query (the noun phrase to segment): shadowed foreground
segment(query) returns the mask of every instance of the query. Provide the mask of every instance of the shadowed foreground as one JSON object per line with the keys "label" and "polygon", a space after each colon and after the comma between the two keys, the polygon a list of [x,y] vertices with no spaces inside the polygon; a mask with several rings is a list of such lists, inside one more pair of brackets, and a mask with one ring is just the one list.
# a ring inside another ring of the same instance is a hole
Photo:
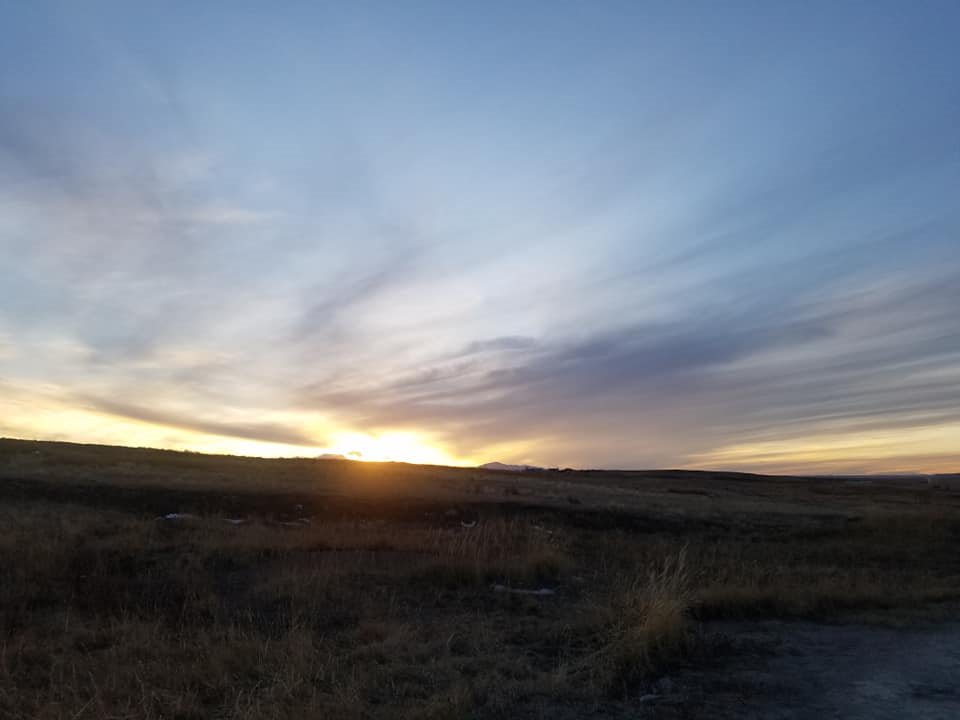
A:
{"label": "shadowed foreground", "polygon": [[[954,491],[895,479],[859,482],[683,472],[509,474],[462,469],[308,460],[263,460],[62,444],[0,441],[0,634],[0,716],[12,718],[336,718],[589,717],[712,717],[757,711],[764,696],[799,665],[818,666],[817,632],[845,663],[898,645],[886,635],[850,635],[852,659],[837,654],[832,640],[855,626],[823,626],[821,622],[888,622],[891,618],[936,616],[960,597],[960,495]],[[782,694],[781,710],[800,713],[831,697],[830,674],[825,672],[796,692]],[[804,638],[799,656],[783,655],[785,645],[757,640],[771,619],[804,621],[793,634]]]}
{"label": "shadowed foreground", "polygon": [[669,691],[648,699],[648,703],[700,709],[698,715],[714,718],[747,718],[761,720],[820,720],[827,717],[848,720],[952,720],[960,716],[960,688],[956,687],[960,671],[960,627],[953,618],[950,622],[913,621],[906,625],[850,624],[769,621],[715,625],[713,631],[740,649],[722,668],[708,667],[681,672]]}

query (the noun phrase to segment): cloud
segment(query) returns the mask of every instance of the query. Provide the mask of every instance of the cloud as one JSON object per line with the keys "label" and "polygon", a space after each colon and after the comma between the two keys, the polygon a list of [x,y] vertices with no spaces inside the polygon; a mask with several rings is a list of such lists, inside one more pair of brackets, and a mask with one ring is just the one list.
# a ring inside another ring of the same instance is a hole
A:
{"label": "cloud", "polygon": [[336,330],[346,330],[343,324],[351,322],[350,315],[361,305],[410,280],[416,264],[417,253],[413,250],[402,249],[398,251],[391,251],[386,258],[378,258],[373,266],[369,263],[361,264],[349,274],[331,277],[328,281],[317,283],[304,294],[302,310],[292,338],[301,341]]}
{"label": "cloud", "polygon": [[77,399],[85,406],[100,412],[124,418],[207,434],[273,443],[319,447],[326,444],[296,428],[280,424],[259,422],[214,420],[198,417],[195,413],[173,412],[102,398],[86,396]]}
{"label": "cloud", "polygon": [[212,205],[207,207],[201,207],[191,210],[182,218],[183,222],[214,225],[239,226],[264,223],[279,218],[279,213],[260,211],[239,207],[220,206]]}
{"label": "cloud", "polygon": [[470,355],[495,351],[527,350],[535,346],[537,342],[536,338],[521,336],[504,336],[484,340],[474,341],[467,345],[462,352],[463,355]]}
{"label": "cloud", "polygon": [[445,428],[452,443],[460,436],[483,446],[526,435],[551,438],[542,451],[566,455],[572,445],[591,458],[590,444],[598,447],[597,464],[607,452],[617,453],[625,463],[643,458],[631,455],[631,443],[658,462],[708,451],[737,439],[812,431],[826,424],[841,423],[846,430],[882,421],[892,426],[912,427],[920,416],[940,422],[960,417],[960,384],[955,383],[960,355],[960,335],[953,308],[960,306],[960,278],[951,272],[934,277],[906,278],[877,288],[822,288],[769,307],[757,298],[708,309],[674,322],[626,326],[574,340],[545,340],[487,364],[441,364],[372,386],[306,389],[309,406],[333,411],[360,425]]}

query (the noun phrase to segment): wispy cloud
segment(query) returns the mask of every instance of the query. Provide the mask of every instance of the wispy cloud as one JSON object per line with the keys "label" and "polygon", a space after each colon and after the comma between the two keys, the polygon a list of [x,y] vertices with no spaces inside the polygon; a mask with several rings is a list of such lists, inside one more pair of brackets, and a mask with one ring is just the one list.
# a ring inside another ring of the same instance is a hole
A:
{"label": "wispy cloud", "polygon": [[[553,7],[546,30],[540,11],[467,10],[469,23],[434,7],[415,17],[387,8],[378,22],[305,6],[264,22],[221,6],[187,19],[141,7],[52,13],[23,6],[9,11],[18,33],[0,48],[0,375],[7,389],[4,431],[64,433],[68,417],[113,441],[128,427],[157,429],[142,440],[191,447],[213,437],[272,444],[275,451],[405,433],[441,445],[447,456],[572,465],[725,465],[788,468],[872,467],[949,462],[941,431],[959,421],[960,353],[956,129],[960,124],[954,11],[830,8],[831,24],[790,8],[635,8],[582,15]],[[327,43],[305,29],[328,28]],[[887,438],[883,453],[870,438]]]}
{"label": "wispy cloud", "polygon": [[79,405],[91,408],[99,412],[123,418],[174,428],[194,431],[211,435],[233,437],[270,443],[277,443],[310,447],[322,447],[327,443],[324,439],[313,437],[294,427],[276,423],[259,422],[247,420],[227,421],[220,419],[205,419],[194,409],[177,412],[142,406],[110,399],[87,396],[76,399]]}

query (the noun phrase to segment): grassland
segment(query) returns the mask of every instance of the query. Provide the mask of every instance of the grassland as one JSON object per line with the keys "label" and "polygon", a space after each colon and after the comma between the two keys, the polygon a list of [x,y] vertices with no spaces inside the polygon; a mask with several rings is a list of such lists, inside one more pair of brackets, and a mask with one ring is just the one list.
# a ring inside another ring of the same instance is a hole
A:
{"label": "grassland", "polygon": [[[674,471],[498,473],[477,470],[325,460],[261,460],[148,450],[2,440],[0,449],[0,718],[402,718],[633,717],[643,694],[674,669],[710,662],[724,650],[710,640],[710,624],[721,619],[878,617],[901,610],[930,610],[960,599],[960,493],[903,480],[847,481]],[[663,717],[691,716],[688,708],[659,708]]]}

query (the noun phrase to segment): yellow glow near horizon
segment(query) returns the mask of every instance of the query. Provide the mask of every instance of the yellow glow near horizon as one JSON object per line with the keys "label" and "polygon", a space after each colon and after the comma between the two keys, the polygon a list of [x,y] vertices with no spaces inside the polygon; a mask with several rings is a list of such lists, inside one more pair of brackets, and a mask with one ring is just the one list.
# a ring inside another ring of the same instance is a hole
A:
{"label": "yellow glow near horizon", "polygon": [[856,472],[911,472],[932,473],[957,471],[957,440],[960,436],[960,422],[944,424],[883,430],[822,433],[787,439],[730,445],[705,454],[686,467],[695,468],[737,468],[784,473],[827,472],[831,473]]}
{"label": "yellow glow near horizon", "polygon": [[[323,438],[316,443],[292,444],[221,435],[115,415],[73,401],[54,386],[37,386],[16,389],[0,386],[0,436],[101,444],[163,448],[207,453],[269,457],[315,457],[329,453],[363,461],[391,461],[425,464],[472,466],[492,460],[535,465],[557,449],[547,440],[519,440],[480,447],[481,455],[457,456],[441,441],[425,432],[392,430],[376,433],[337,428],[331,421],[308,413],[284,412],[257,415],[255,419],[282,427],[300,428],[310,437]],[[958,472],[956,439],[960,437],[960,422],[934,425],[884,430],[856,431],[837,428],[829,432],[822,430],[799,437],[730,444],[689,458],[684,468],[750,470],[775,473]]]}
{"label": "yellow glow near horizon", "polygon": [[422,464],[453,465],[463,465],[470,464],[468,460],[455,457],[428,440],[423,434],[407,431],[391,431],[375,435],[358,432],[350,432],[334,433],[331,446],[323,449],[326,453],[342,455],[350,459],[365,461],[392,461]]}
{"label": "yellow glow near horizon", "polygon": [[45,406],[31,408],[29,413],[6,414],[0,421],[0,436],[31,439],[139,447],[148,447],[215,454],[240,455],[263,457],[289,457],[315,454],[315,449],[304,446],[212,435],[123,418],[79,408]]}
{"label": "yellow glow near horizon", "polygon": [[287,426],[304,428],[310,434],[325,439],[315,444],[291,444],[219,435],[114,415],[98,410],[77,405],[59,396],[55,389],[38,387],[7,395],[0,406],[0,436],[32,439],[160,448],[208,453],[268,457],[314,457],[325,454],[334,454],[362,461],[387,461],[447,465],[469,465],[472,460],[454,456],[425,434],[411,431],[388,431],[377,434],[329,429],[310,415],[278,414],[267,418]]}

